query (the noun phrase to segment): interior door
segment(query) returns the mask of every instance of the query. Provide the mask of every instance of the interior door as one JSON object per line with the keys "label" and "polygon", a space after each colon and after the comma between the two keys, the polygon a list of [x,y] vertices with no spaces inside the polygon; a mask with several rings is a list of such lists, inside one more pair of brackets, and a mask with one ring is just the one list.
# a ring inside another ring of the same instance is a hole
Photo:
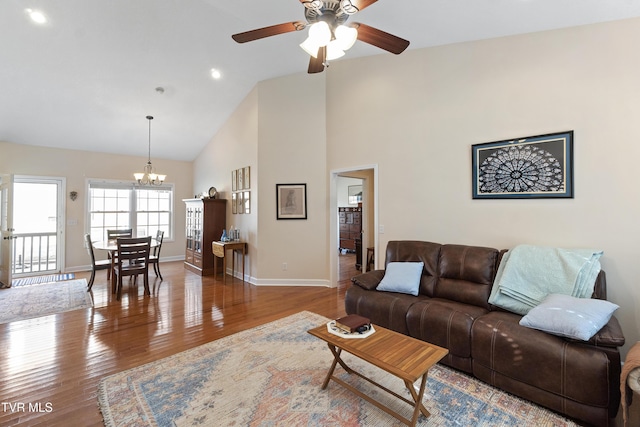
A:
{"label": "interior door", "polygon": [[4,287],[9,287],[12,281],[13,243],[13,214],[12,210],[13,188],[13,175],[2,175],[0,178],[0,284]]}

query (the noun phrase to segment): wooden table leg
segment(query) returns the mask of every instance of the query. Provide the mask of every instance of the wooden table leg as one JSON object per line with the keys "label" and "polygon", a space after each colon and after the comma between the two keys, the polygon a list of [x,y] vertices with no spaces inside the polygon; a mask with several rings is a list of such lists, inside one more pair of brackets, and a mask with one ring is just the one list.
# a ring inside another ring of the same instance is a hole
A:
{"label": "wooden table leg", "polygon": [[[342,349],[338,347],[328,343],[328,346],[334,356],[334,359],[321,387],[322,390],[326,389],[330,380],[334,381],[363,399],[396,418],[405,424],[414,427],[421,413],[426,417],[430,416],[429,412],[424,406],[422,402],[427,384],[427,372],[423,375],[418,393],[413,387],[413,384],[408,381],[404,381],[413,399],[413,402],[376,382],[360,373],[350,368],[341,358]],[[348,373],[355,375],[365,380],[375,386],[410,405],[414,408],[412,419],[410,420],[404,417],[399,413],[384,405],[379,401],[362,392],[348,383],[333,375],[338,364]]]}
{"label": "wooden table leg", "polygon": [[111,278],[112,294],[115,294],[117,289],[117,284],[115,270],[115,263],[116,253],[112,251],[111,256]]}
{"label": "wooden table leg", "polygon": [[232,251],[232,272],[231,277],[232,275],[232,282],[235,276],[235,263],[236,251],[234,248]]}
{"label": "wooden table leg", "polygon": [[425,373],[422,378],[419,391],[417,394],[413,386],[409,381],[405,381],[405,385],[406,385],[415,402],[415,406],[413,415],[412,420],[412,425],[416,424],[419,414],[422,413],[425,417],[429,417],[430,415],[429,411],[425,408],[422,402],[426,386],[428,373]]}
{"label": "wooden table leg", "polygon": [[223,270],[222,275],[223,273],[223,284],[227,285],[226,284],[226,260],[227,258],[225,253],[225,256],[223,258]]}

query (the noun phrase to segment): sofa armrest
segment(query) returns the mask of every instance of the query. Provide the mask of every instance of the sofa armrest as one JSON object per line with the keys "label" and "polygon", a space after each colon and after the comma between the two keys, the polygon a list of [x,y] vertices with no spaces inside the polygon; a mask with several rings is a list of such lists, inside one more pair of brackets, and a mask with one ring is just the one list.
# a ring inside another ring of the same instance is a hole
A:
{"label": "sofa armrest", "polygon": [[591,344],[600,347],[620,347],[624,345],[625,339],[620,325],[616,317],[612,316],[608,323],[588,341]]}
{"label": "sofa armrest", "polygon": [[374,290],[380,282],[384,276],[386,270],[373,270],[354,277],[351,279],[353,283],[357,285],[366,290]]}

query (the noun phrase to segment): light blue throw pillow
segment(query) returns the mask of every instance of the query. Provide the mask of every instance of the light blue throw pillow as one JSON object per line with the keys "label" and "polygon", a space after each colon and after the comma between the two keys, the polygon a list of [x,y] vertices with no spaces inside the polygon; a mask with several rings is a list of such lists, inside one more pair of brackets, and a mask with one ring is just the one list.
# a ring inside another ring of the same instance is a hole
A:
{"label": "light blue throw pillow", "polygon": [[586,298],[577,298],[572,296],[560,294],[550,294],[537,306],[529,311],[529,313],[520,320],[520,325],[543,331],[552,334],[579,340],[587,341],[600,330],[603,326],[607,324],[614,312],[620,306],[605,300]]}
{"label": "light blue throw pillow", "polygon": [[409,294],[417,296],[419,292],[420,280],[424,266],[424,262],[392,262],[387,265],[384,276],[376,289],[379,291],[395,292]]}

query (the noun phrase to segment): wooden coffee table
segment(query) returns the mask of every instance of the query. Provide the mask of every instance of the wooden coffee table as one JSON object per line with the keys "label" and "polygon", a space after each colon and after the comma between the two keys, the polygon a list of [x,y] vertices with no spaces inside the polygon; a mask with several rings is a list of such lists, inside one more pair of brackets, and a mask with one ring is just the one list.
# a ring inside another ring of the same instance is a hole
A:
{"label": "wooden coffee table", "polygon": [[[408,336],[374,325],[375,333],[365,338],[344,338],[328,332],[326,324],[307,331],[312,335],[325,341],[334,356],[334,360],[322,385],[322,389],[326,388],[330,380],[334,381],[408,425],[415,426],[420,413],[428,417],[429,413],[422,403],[427,381],[428,370],[448,353],[448,350]],[[414,408],[412,419],[408,419],[357,389],[333,374],[338,363],[350,374],[356,375],[410,405]],[[340,356],[343,350],[403,380],[413,399],[412,401],[390,390],[350,368]],[[413,384],[422,377],[418,393],[414,388]]]}

